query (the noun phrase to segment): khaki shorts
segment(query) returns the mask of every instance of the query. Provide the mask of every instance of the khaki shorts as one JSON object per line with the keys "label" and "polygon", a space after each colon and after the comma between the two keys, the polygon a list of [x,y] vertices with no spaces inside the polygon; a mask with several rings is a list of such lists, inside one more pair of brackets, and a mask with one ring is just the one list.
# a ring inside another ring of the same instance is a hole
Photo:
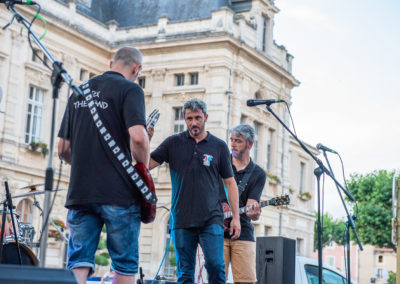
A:
{"label": "khaki shorts", "polygon": [[234,282],[250,282],[254,283],[257,282],[256,275],[255,253],[255,249],[256,243],[251,241],[245,241],[226,239],[225,237],[224,242],[224,255],[225,269],[226,275],[228,275],[229,263],[231,263]]}

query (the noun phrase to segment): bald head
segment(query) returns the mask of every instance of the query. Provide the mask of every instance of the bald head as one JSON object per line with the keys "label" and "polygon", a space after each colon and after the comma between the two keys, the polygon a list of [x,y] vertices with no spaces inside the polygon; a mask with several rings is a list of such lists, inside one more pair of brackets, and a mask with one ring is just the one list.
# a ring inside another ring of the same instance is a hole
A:
{"label": "bald head", "polygon": [[142,55],[140,51],[136,48],[132,47],[122,47],[115,53],[113,61],[116,63],[121,63],[126,66],[142,65]]}
{"label": "bald head", "polygon": [[113,60],[110,65],[111,70],[121,73],[127,80],[135,81],[139,75],[140,71],[142,67],[142,60],[143,60],[141,52],[137,48],[131,47],[121,47],[115,54]]}

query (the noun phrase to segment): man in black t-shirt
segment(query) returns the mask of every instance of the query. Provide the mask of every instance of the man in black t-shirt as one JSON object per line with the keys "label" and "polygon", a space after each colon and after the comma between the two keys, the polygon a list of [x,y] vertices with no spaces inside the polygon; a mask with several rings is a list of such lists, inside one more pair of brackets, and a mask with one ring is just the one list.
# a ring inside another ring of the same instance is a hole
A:
{"label": "man in black t-shirt", "polygon": [[[68,268],[73,270],[78,279],[79,283],[86,283],[86,279],[94,270],[94,258],[102,228],[105,223],[107,232],[107,246],[112,260],[111,267],[116,273],[115,279],[117,283],[134,283],[134,276],[138,270],[138,241],[140,226],[140,197],[137,190],[130,181],[129,176],[120,174],[113,163],[109,151],[102,143],[100,134],[95,124],[84,97],[72,95],[69,99],[58,136],[60,137],[58,148],[60,158],[71,164],[71,172],[69,188],[65,205],[69,210],[67,219],[70,230],[70,236],[68,252]],[[149,142],[146,130],[144,95],[140,86],[134,82],[139,75],[142,65],[142,55],[138,49],[131,47],[123,47],[117,51],[110,65],[110,71],[88,80],[89,87],[100,118],[120,148],[121,152],[132,161],[132,155],[138,163],[149,164]]]}
{"label": "man in black t-shirt", "polygon": [[255,133],[253,128],[245,123],[234,127],[230,130],[231,136],[230,136],[232,152],[232,165],[235,179],[238,185],[239,193],[239,207],[251,206],[248,212],[240,215],[241,230],[241,234],[239,238],[235,240],[231,239],[229,234],[225,233],[224,244],[224,256],[226,273],[228,272],[229,264],[231,262],[233,277],[235,283],[253,283],[257,282],[256,275],[254,229],[250,220],[256,220],[260,217],[261,209],[259,205],[260,198],[266,181],[266,175],[263,169],[253,162],[250,157],[250,151],[253,145]]}
{"label": "man in black t-shirt", "polygon": [[184,117],[188,130],[184,132],[168,137],[156,150],[151,153],[150,168],[151,169],[165,162],[169,163],[172,187],[172,194],[170,228],[176,254],[178,283],[194,283],[194,277],[196,258],[196,250],[199,243],[202,248],[205,259],[205,266],[207,270],[210,284],[222,283],[226,281],[223,256],[223,214],[219,196],[219,182],[222,178],[227,188],[233,211],[230,233],[235,240],[240,234],[240,225],[238,211],[238,195],[237,186],[233,176],[230,160],[229,150],[226,143],[205,130],[205,123],[208,117],[205,103],[198,99],[191,99],[184,104]]}

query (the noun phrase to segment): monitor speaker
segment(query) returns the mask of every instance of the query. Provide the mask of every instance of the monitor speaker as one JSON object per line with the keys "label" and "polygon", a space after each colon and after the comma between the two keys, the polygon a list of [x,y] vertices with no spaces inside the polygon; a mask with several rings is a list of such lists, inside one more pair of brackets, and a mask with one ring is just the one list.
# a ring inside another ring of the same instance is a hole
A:
{"label": "monitor speaker", "polygon": [[256,269],[258,284],[295,284],[295,253],[296,241],[292,239],[281,237],[256,237]]}
{"label": "monitor speaker", "polygon": [[28,283],[33,284],[78,284],[78,283],[72,271],[63,269],[58,269],[35,267],[37,266],[23,265],[0,264],[0,283],[5,284],[24,284]]}

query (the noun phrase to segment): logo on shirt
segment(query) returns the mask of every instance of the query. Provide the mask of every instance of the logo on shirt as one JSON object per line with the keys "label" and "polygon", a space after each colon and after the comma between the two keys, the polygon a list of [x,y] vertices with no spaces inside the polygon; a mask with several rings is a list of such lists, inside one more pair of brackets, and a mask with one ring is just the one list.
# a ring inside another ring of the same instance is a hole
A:
{"label": "logo on shirt", "polygon": [[203,156],[203,165],[206,166],[210,166],[210,164],[213,158],[213,156],[208,154],[203,154],[204,158]]}

